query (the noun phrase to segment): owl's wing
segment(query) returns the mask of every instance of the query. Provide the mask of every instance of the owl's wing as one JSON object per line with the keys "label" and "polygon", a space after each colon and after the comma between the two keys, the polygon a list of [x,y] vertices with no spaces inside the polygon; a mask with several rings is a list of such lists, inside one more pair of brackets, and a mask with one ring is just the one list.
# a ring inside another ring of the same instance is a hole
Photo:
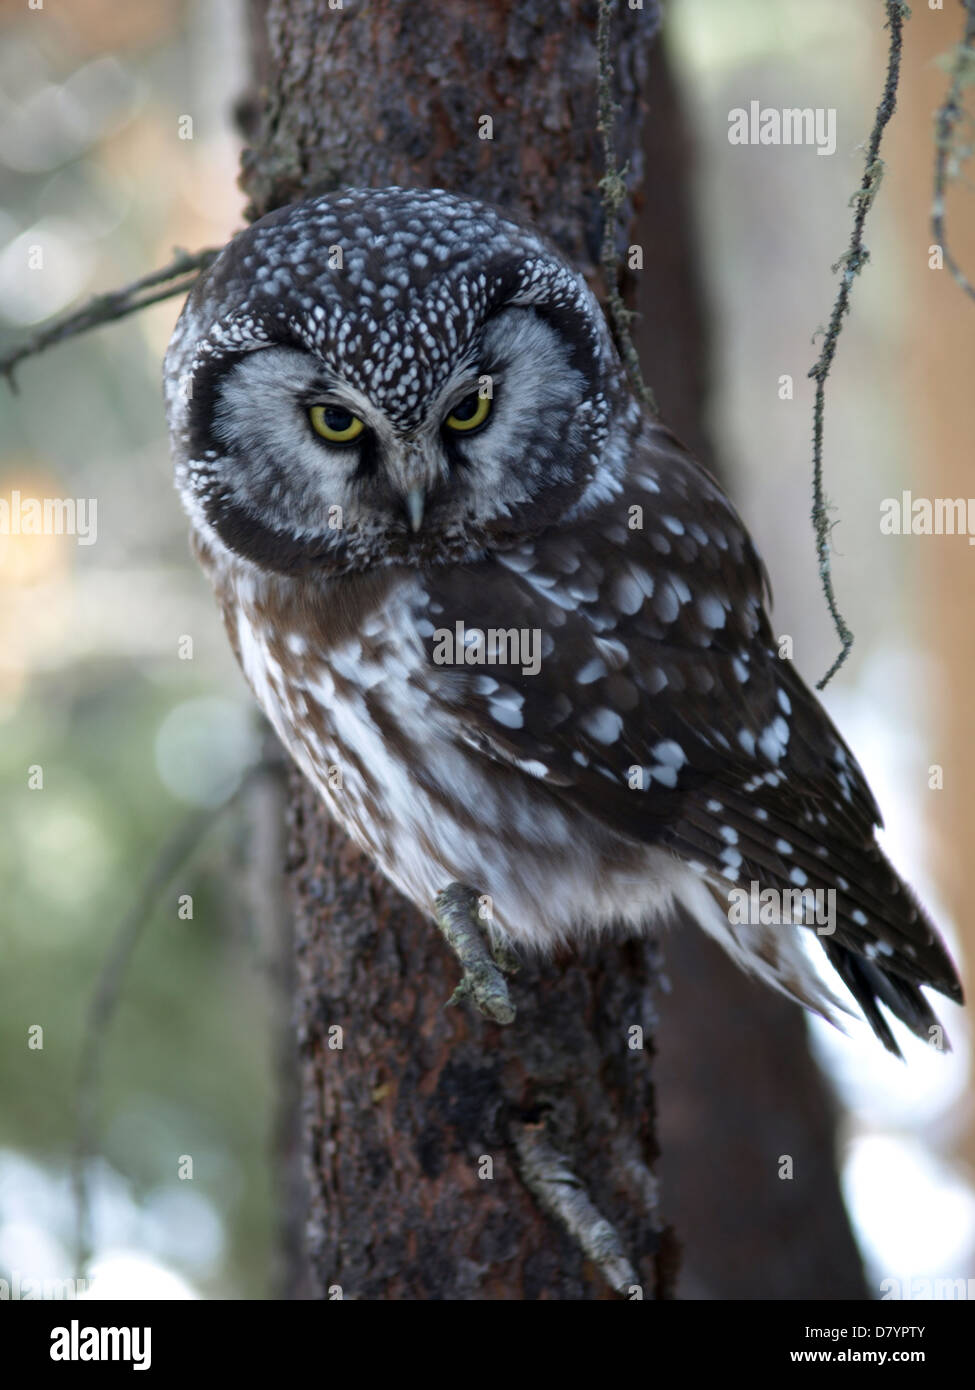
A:
{"label": "owl's wing", "polygon": [[[955,1000],[962,997],[955,971],[932,925],[874,841],[881,816],[858,764],[790,660],[780,656],[766,614],[767,578],[743,525],[715,481],[662,429],[619,495],[585,518],[477,565],[433,572],[426,582],[440,635],[429,639],[436,689],[466,743],[545,782],[559,796],[631,841],[657,844],[690,863],[721,888],[836,891],[836,934],[818,938],[885,1044],[897,1050],[876,1001],[881,1001],[923,1037],[937,1021],[916,986],[931,985]],[[472,664],[458,664],[460,626],[467,636]],[[510,657],[511,630],[518,630],[518,660],[490,662],[492,656]]]}

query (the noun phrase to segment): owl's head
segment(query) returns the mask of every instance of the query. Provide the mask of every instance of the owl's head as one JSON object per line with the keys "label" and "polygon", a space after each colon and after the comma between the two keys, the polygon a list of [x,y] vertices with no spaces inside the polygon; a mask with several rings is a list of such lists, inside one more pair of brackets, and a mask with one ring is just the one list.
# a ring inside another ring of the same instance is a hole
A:
{"label": "owl's head", "polygon": [[506,548],[585,507],[587,499],[619,485],[623,451],[614,441],[615,426],[634,412],[603,315],[585,283],[540,236],[489,206],[440,191],[387,188],[316,197],[273,213],[236,236],[194,288],[179,320],[166,359],[167,404],[179,489],[190,516],[204,536],[272,571],[343,573],[386,562],[425,564],[474,558],[490,549]]}

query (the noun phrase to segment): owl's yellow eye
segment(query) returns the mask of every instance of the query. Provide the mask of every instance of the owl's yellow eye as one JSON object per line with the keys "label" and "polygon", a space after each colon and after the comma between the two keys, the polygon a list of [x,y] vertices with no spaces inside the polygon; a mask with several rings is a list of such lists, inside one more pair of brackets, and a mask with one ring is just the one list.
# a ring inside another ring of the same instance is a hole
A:
{"label": "owl's yellow eye", "polygon": [[332,443],[345,444],[353,442],[361,435],[365,427],[363,421],[346,408],[334,405],[315,405],[310,408],[309,417],[314,430],[324,439]]}
{"label": "owl's yellow eye", "polygon": [[491,398],[474,392],[460,401],[445,421],[446,426],[453,431],[469,433],[479,428],[489,416],[492,404]]}

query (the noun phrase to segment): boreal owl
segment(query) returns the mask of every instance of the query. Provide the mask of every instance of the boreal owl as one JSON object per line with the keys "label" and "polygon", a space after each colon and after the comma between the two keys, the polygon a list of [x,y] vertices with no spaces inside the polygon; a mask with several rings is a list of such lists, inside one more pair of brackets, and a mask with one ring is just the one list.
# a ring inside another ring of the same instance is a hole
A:
{"label": "boreal owl", "polygon": [[493,941],[543,949],[610,928],[644,931],[684,910],[749,973],[829,1017],[840,1006],[802,942],[818,943],[887,1048],[898,1050],[882,1006],[924,1039],[941,1033],[920,986],[960,999],[958,976],[931,922],[874,840],[881,815],[856,760],[790,660],[780,659],[767,616],[768,580],[744,525],[719,485],[634,397],[600,308],[581,276],[535,231],[493,207],[441,191],[388,188],[319,196],[273,212],[236,236],[191,291],[166,356],[166,390],[178,488],[191,521],[194,548],[217,593],[234,650],[264,713],[332,813],[406,897],[429,915],[448,884],[472,885],[489,903]]}

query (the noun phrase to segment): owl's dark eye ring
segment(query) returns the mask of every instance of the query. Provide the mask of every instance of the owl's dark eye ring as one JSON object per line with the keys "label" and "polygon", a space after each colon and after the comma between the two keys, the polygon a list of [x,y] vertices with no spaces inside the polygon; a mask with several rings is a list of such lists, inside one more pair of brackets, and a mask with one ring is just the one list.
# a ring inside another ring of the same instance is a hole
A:
{"label": "owl's dark eye ring", "polygon": [[366,426],[360,417],[341,405],[312,405],[309,410],[309,420],[315,432],[329,443],[344,445],[354,443],[362,434]]}
{"label": "owl's dark eye ring", "polygon": [[489,418],[493,403],[491,397],[474,391],[457,403],[444,423],[446,428],[455,433],[471,434],[481,429]]}

